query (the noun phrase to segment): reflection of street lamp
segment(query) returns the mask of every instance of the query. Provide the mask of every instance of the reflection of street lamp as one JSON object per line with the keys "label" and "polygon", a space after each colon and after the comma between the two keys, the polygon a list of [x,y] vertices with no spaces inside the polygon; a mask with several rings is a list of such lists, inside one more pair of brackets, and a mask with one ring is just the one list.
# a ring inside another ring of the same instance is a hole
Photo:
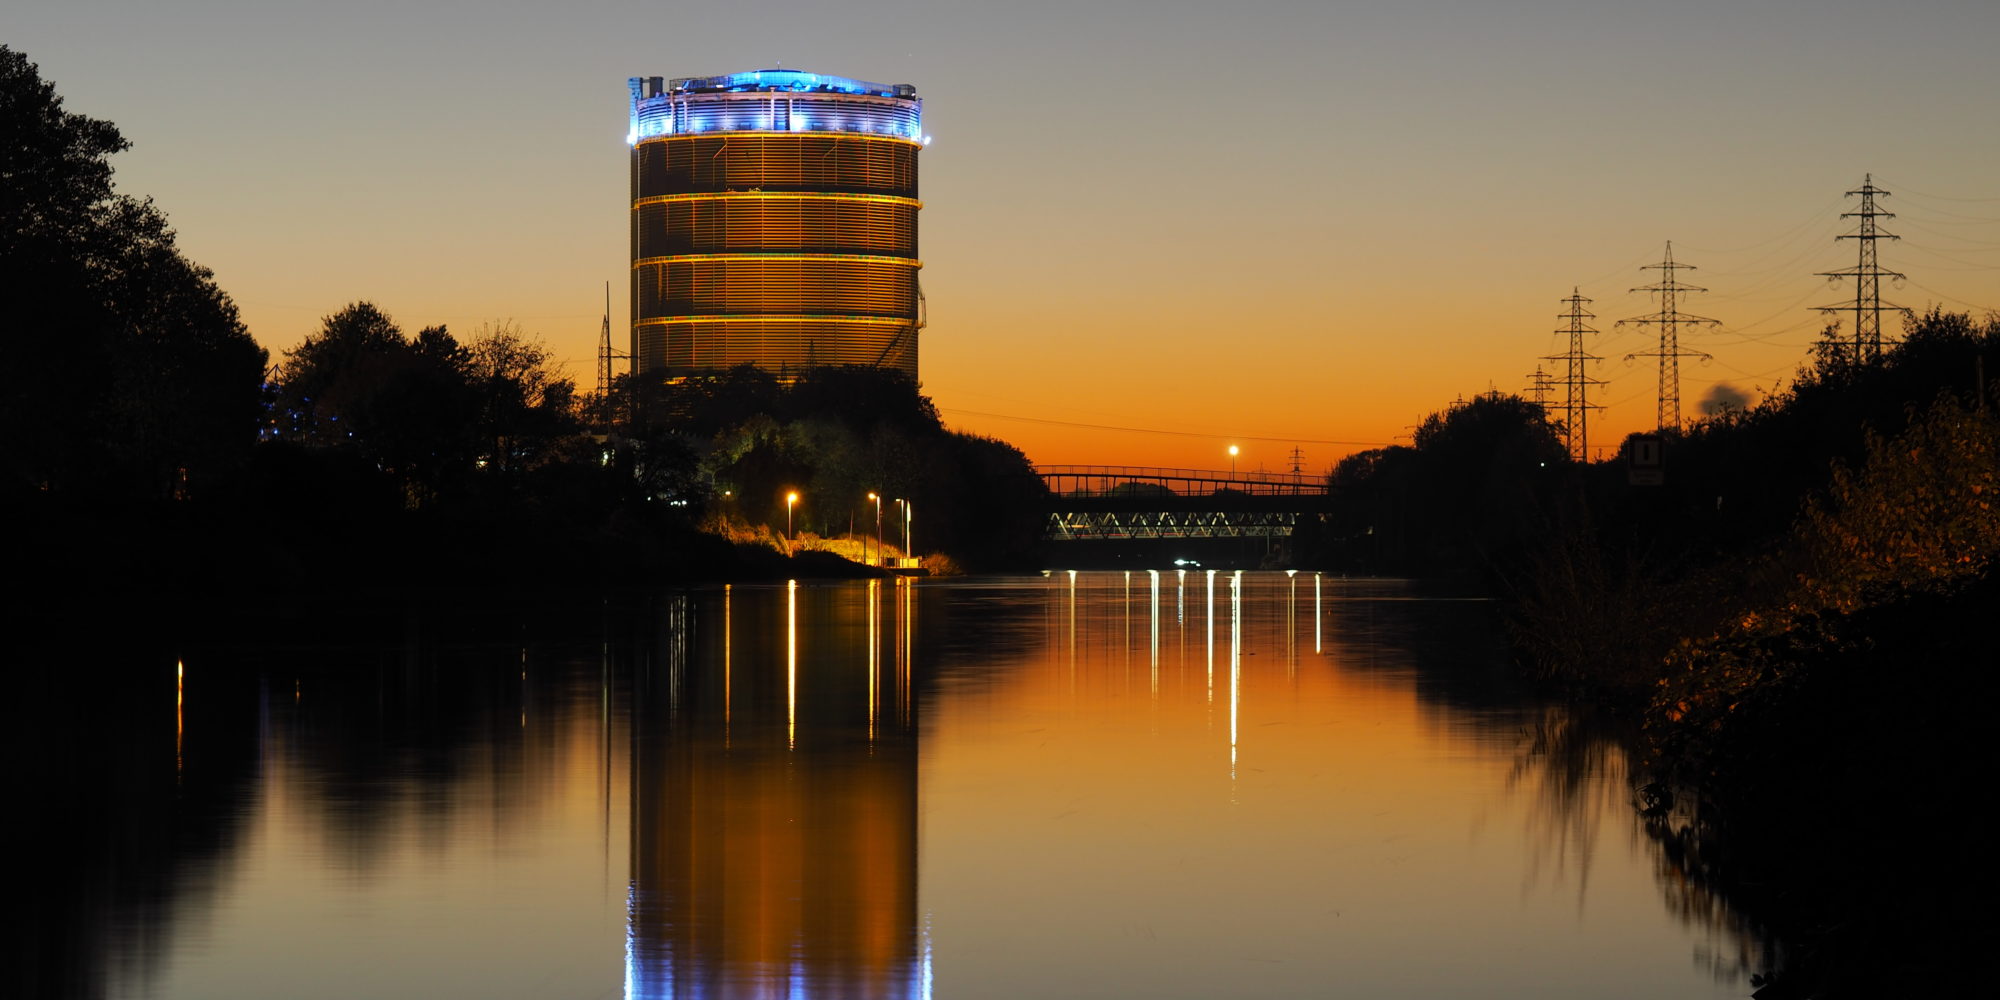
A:
{"label": "reflection of street lamp", "polygon": [[1233,479],[1236,472],[1236,459],[1239,453],[1239,447],[1233,444],[1228,447],[1228,451],[1231,461],[1231,475]]}
{"label": "reflection of street lamp", "polygon": [[894,501],[902,511],[903,529],[903,552],[906,559],[911,556],[910,541],[910,523],[912,502],[903,498],[895,498]]}
{"label": "reflection of street lamp", "polygon": [[787,506],[787,536],[788,542],[796,539],[793,529],[793,509],[800,496],[796,491],[787,492],[786,500]]}
{"label": "reflection of street lamp", "polygon": [[878,493],[870,491],[867,496],[874,503],[875,507],[876,542],[875,551],[876,561],[880,559],[882,551],[881,533],[881,499]]}

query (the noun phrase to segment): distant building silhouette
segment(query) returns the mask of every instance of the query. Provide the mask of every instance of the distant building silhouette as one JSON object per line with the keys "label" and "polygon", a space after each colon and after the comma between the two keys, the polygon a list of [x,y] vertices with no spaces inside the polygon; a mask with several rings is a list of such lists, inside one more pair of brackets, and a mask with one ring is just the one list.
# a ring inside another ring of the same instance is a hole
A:
{"label": "distant building silhouette", "polygon": [[815,365],[873,365],[918,375],[918,332],[923,322],[917,274],[918,153],[922,147],[921,104],[911,84],[886,85],[782,68],[686,79],[631,78],[632,355],[634,371],[681,375],[751,363],[786,378]]}

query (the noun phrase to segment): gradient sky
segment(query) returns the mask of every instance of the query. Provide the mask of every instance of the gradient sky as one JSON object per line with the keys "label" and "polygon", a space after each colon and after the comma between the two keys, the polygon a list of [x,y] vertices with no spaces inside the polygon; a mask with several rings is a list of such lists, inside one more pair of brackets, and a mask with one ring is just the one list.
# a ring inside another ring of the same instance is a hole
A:
{"label": "gradient sky", "polygon": [[922,156],[922,243],[930,321],[921,346],[921,380],[952,425],[1013,440],[1035,461],[1220,467],[1237,441],[1243,468],[1283,469],[1295,443],[1313,471],[1360,447],[1390,442],[1457,395],[1524,389],[1541,356],[1561,351],[1555,316],[1573,285],[1595,299],[1605,412],[1593,421],[1594,446],[1653,422],[1655,369],[1624,354],[1653,348],[1652,332],[1612,324],[1657,307],[1628,288],[1649,282],[1667,239],[1707,292],[1682,307],[1724,323],[1681,340],[1715,359],[1684,366],[1684,412],[1722,383],[1747,391],[1789,378],[1824,320],[1806,308],[1852,296],[1811,274],[1855,264],[1842,195],[1868,172],[1893,193],[1882,264],[1911,278],[1884,296],[1911,307],[2000,308],[1999,5],[1987,0],[1764,2],[1158,2],[562,3],[24,0],[0,19],[0,41],[28,54],[75,111],[115,121],[135,147],[115,160],[121,191],[154,197],[275,357],[348,302],[372,299],[409,330],[442,321],[462,336],[509,318],[544,338],[589,389],[607,279],[617,343],[627,336],[627,76],[701,76],[778,65],[917,86],[935,142]]}

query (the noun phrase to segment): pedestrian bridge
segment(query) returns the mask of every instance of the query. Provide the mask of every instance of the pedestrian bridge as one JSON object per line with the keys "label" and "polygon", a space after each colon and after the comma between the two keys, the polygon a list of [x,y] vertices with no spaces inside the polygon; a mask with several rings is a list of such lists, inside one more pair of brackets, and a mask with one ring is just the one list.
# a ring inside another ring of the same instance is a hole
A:
{"label": "pedestrian bridge", "polygon": [[1289,538],[1302,515],[1324,512],[1329,497],[1324,478],[1301,472],[1271,473],[1146,467],[1065,465],[1036,467],[1049,492],[1045,538],[1058,542],[1104,540],[1235,538]]}

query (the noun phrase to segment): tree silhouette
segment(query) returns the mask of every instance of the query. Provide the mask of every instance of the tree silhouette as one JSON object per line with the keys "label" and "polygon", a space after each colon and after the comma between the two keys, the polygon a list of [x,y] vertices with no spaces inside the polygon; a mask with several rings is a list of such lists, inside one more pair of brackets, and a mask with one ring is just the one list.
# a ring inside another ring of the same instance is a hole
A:
{"label": "tree silhouette", "polygon": [[14,290],[0,319],[25,378],[11,379],[0,407],[0,462],[12,484],[72,495],[131,499],[188,496],[245,459],[255,438],[266,355],[243,328],[233,302],[212,282],[212,273],[181,257],[165,217],[149,202],[114,193],[109,156],[130,147],[113,124],[64,110],[62,100],[23,54],[0,45],[0,221],[0,269]]}

